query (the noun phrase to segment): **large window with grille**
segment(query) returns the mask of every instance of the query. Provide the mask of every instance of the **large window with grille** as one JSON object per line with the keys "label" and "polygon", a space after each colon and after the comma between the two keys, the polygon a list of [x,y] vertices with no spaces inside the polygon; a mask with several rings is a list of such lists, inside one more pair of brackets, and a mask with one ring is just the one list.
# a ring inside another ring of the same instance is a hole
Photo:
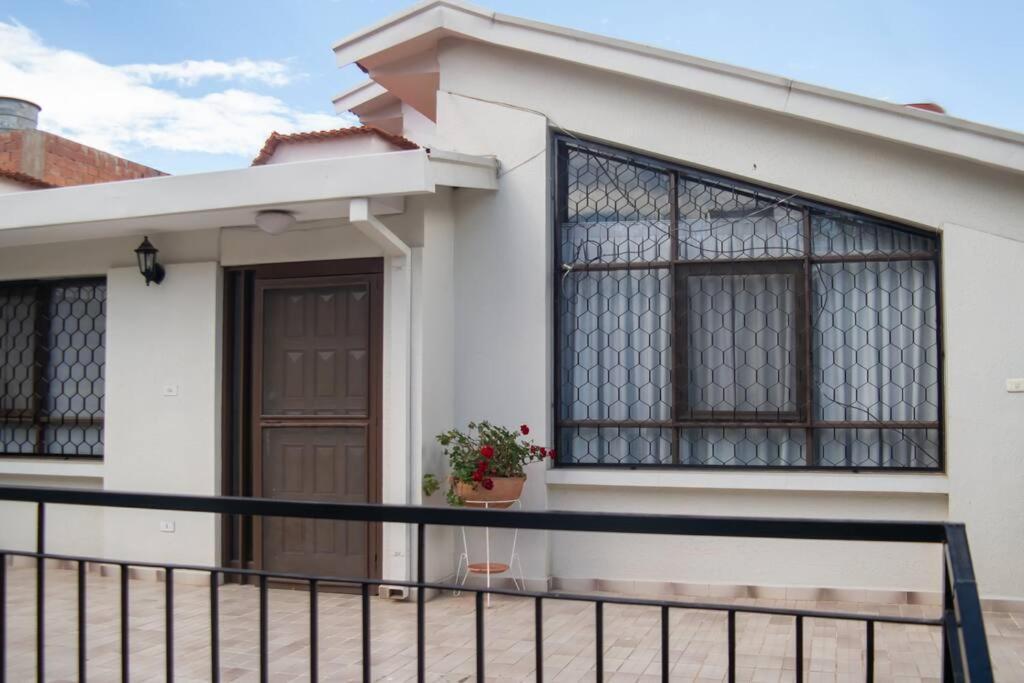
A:
{"label": "large window with grille", "polygon": [[0,283],[0,455],[79,456],[103,456],[103,442],[106,282],[101,278]]}
{"label": "large window with grille", "polygon": [[556,313],[556,416],[560,466],[778,467],[923,470],[942,469],[941,344],[939,306],[939,239],[934,235],[759,187],[570,138],[555,139]]}

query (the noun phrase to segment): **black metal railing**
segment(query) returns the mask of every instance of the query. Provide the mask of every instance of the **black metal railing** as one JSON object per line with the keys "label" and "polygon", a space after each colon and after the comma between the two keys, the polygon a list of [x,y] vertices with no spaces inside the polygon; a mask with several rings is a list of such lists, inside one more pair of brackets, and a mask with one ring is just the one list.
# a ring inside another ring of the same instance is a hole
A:
{"label": "black metal railing", "polygon": [[[247,577],[257,582],[259,593],[259,666],[261,681],[269,678],[268,645],[268,580],[280,579],[304,582],[309,588],[310,679],[319,678],[317,592],[323,584],[359,585],[361,597],[362,680],[372,681],[370,588],[382,585],[415,588],[417,677],[422,682],[426,677],[425,589],[466,590],[475,593],[476,679],[485,679],[484,595],[489,593],[533,599],[535,614],[536,681],[543,679],[543,605],[548,599],[594,603],[596,680],[604,680],[604,605],[659,607],[661,618],[661,668],[663,680],[669,680],[670,610],[698,610],[726,612],[728,681],[736,681],[736,617],[737,613],[792,616],[796,636],[795,671],[798,682],[804,676],[803,633],[806,618],[864,622],[866,681],[874,681],[875,624],[897,624],[934,627],[942,630],[943,681],[992,682],[993,676],[978,592],[964,526],[950,523],[785,519],[491,510],[384,505],[363,505],[9,486],[0,486],[0,500],[37,504],[37,551],[0,550],[0,683],[6,679],[7,625],[7,567],[9,555],[36,559],[36,679],[43,681],[46,663],[45,633],[46,559],[61,560],[77,566],[78,679],[87,679],[86,566],[92,562],[120,567],[120,657],[122,680],[130,680],[129,577],[131,568],[155,568],[165,571],[165,644],[167,680],[174,679],[174,573],[184,570],[210,573],[211,680],[220,680],[219,585],[227,574]],[[628,597],[457,586],[425,580],[425,528],[430,525],[485,527],[581,532],[940,544],[944,546],[942,617],[935,619],[745,605],[689,602]],[[248,569],[105,559],[46,552],[46,509],[55,504],[364,522],[408,524],[416,528],[416,579],[411,581],[357,577],[319,576]]]}

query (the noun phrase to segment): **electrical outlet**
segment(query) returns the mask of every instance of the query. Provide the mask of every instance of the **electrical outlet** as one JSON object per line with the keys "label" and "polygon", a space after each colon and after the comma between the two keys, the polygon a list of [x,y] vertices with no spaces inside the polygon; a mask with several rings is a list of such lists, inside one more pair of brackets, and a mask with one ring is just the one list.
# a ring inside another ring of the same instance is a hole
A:
{"label": "electrical outlet", "polygon": [[172,521],[168,521],[164,520],[166,521],[161,521],[159,527],[161,532],[168,533],[175,533],[175,523]]}
{"label": "electrical outlet", "polygon": [[1012,378],[1006,380],[1006,391],[1013,393],[1024,392],[1024,378]]}

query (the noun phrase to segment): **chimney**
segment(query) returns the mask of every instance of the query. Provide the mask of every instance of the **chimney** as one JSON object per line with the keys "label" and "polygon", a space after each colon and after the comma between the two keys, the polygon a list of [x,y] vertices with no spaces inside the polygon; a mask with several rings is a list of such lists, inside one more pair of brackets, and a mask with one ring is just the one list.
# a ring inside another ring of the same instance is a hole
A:
{"label": "chimney", "polygon": [[932,102],[923,102],[919,103],[909,103],[904,105],[904,106],[932,112],[942,114],[946,113],[945,109],[939,104]]}
{"label": "chimney", "polygon": [[41,108],[33,102],[17,98],[0,96],[0,131],[19,130],[36,130],[38,122],[38,118]]}

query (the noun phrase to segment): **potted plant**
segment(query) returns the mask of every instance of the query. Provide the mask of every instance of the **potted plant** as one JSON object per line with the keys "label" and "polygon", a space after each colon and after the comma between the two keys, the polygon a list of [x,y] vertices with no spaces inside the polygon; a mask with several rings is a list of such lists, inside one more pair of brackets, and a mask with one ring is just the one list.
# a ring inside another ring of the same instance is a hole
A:
{"label": "potted plant", "polygon": [[[526,439],[531,429],[523,423],[516,431],[484,421],[469,423],[467,431],[453,429],[438,435],[437,440],[443,446],[450,465],[449,487],[446,497],[450,504],[474,507],[507,507],[520,497],[526,478],[525,465],[556,456],[555,450],[539,446]],[[424,490],[428,495],[440,487],[436,477],[428,474],[424,479]],[[492,505],[490,501],[503,501]]]}

